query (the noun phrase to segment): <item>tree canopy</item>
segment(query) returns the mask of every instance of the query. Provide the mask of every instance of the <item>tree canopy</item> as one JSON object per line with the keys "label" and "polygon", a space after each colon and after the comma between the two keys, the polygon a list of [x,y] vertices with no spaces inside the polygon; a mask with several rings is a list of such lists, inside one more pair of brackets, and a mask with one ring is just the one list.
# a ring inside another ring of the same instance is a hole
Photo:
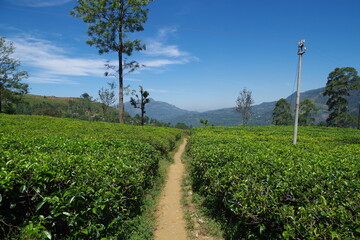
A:
{"label": "tree canopy", "polygon": [[139,95],[137,94],[135,94],[136,99],[131,97],[130,102],[134,107],[135,108],[139,108],[141,111],[141,124],[143,127],[144,123],[144,116],[146,112],[145,109],[145,105],[150,102],[149,95],[150,95],[149,92],[143,90],[143,88],[140,84],[139,89]]}
{"label": "tree canopy", "polygon": [[15,49],[12,42],[7,42],[4,37],[0,37],[0,112],[6,112],[11,113],[13,108],[13,103],[18,103],[21,99],[22,95],[28,92],[29,88],[28,84],[22,83],[21,80],[28,77],[28,73],[25,71],[21,71],[18,69],[20,66],[20,61],[13,58],[11,56],[15,51]]}
{"label": "tree canopy", "polygon": [[283,97],[276,102],[275,107],[273,111],[273,115],[272,122],[276,125],[290,125],[292,122],[293,118],[291,112],[290,105]]}
{"label": "tree canopy", "polygon": [[360,79],[357,70],[351,67],[345,67],[343,68],[337,68],[329,74],[324,93],[322,94],[325,96],[329,96],[327,103],[330,114],[326,121],[327,125],[333,127],[350,127],[353,123],[352,117],[349,113],[348,106],[348,102],[347,98],[352,90],[356,90],[360,89]]}
{"label": "tree canopy", "polygon": [[242,125],[245,126],[246,126],[250,119],[252,114],[252,109],[251,105],[254,104],[254,100],[252,98],[252,92],[244,88],[240,93],[236,101],[236,104],[235,111],[241,114],[242,118]]}
{"label": "tree canopy", "polygon": [[[116,52],[118,56],[118,69],[114,69],[117,73],[119,81],[119,122],[124,124],[123,80],[124,70],[129,68],[129,72],[133,71],[140,66],[136,61],[127,61],[123,56],[131,56],[133,51],[140,51],[145,49],[145,45],[141,43],[141,41],[137,39],[133,40],[127,34],[145,30],[142,25],[146,22],[148,10],[146,6],[154,0],[77,0],[78,4],[71,13],[75,17],[82,18],[83,21],[88,24],[88,29],[87,33],[90,38],[86,42],[91,46],[95,46],[100,54],[111,52]],[[109,64],[108,67],[113,68]]]}
{"label": "tree canopy", "polygon": [[304,99],[304,100],[300,102],[300,109],[299,120],[299,124],[302,126],[307,126],[311,125],[315,123],[315,118],[313,117],[318,111],[317,107],[314,105],[312,101],[308,99]]}

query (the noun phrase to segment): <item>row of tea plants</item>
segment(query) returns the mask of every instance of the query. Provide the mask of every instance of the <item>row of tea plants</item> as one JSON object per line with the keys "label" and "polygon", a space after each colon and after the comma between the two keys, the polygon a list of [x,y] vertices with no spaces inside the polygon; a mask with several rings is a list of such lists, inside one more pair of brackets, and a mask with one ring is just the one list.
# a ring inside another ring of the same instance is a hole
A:
{"label": "row of tea plants", "polygon": [[269,126],[269,127],[226,127],[199,128],[194,130],[188,145],[188,154],[191,158],[191,174],[193,181],[193,189],[204,196],[204,205],[208,207],[213,216],[222,223],[227,239],[360,239],[360,131],[352,129],[342,129],[311,127],[300,128],[297,146],[292,145],[292,127]]}
{"label": "row of tea plants", "polygon": [[131,237],[136,220],[141,213],[144,196],[153,185],[154,181],[158,175],[158,165],[161,158],[167,157],[167,153],[173,149],[177,140],[181,137],[181,132],[176,129],[130,126],[99,122],[89,122],[76,120],[34,116],[11,116],[1,114],[0,122],[0,239],[127,239]]}

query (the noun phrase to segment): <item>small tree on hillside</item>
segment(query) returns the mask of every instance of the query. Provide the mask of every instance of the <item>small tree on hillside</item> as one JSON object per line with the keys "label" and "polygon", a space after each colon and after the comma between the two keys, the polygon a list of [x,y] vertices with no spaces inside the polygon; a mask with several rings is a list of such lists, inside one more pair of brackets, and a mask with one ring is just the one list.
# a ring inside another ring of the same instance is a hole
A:
{"label": "small tree on hillside", "polygon": [[330,112],[329,116],[326,121],[327,126],[338,127],[350,127],[353,123],[352,117],[349,113],[348,106],[348,102],[347,98],[350,94],[350,90],[356,90],[360,89],[360,79],[357,72],[354,68],[350,67],[343,68],[337,68],[329,74],[327,83],[325,89],[324,96],[330,96],[326,104],[328,105],[328,109]]}
{"label": "small tree on hillside", "polygon": [[236,104],[235,111],[240,113],[242,117],[242,125],[245,126],[246,126],[250,119],[252,115],[252,106],[250,105],[254,104],[254,102],[252,98],[252,92],[247,90],[244,88],[238,97],[236,101]]}
{"label": "small tree on hillside", "polygon": [[209,121],[204,119],[200,119],[200,123],[204,125],[204,127],[207,127],[209,125]]}
{"label": "small tree on hillside", "polygon": [[141,112],[141,124],[143,127],[144,123],[144,116],[146,112],[145,109],[145,105],[150,102],[149,95],[150,95],[149,92],[143,90],[143,88],[140,84],[139,89],[139,91],[140,95],[136,94],[135,95],[136,99],[135,99],[131,97],[130,102],[134,107],[135,108],[139,108]]}
{"label": "small tree on hillside", "polygon": [[282,98],[276,102],[275,107],[273,111],[273,115],[272,122],[276,125],[289,125],[291,124],[293,119],[291,113],[290,104],[283,98]]}
{"label": "small tree on hillside", "polygon": [[[137,62],[133,61],[127,62],[124,56],[130,56],[134,50],[137,51],[145,50],[145,45],[139,40],[131,40],[127,34],[144,30],[143,25],[146,22],[148,10],[146,7],[152,0],[77,0],[78,4],[71,13],[75,17],[81,18],[89,27],[87,33],[90,38],[86,43],[99,49],[99,54],[111,52],[116,52],[118,56],[118,67],[114,70],[117,74],[119,82],[119,122],[124,123],[123,78],[123,73],[125,68],[130,68],[131,72],[139,66]],[[110,64],[108,68],[113,68]]]}
{"label": "small tree on hillside", "polygon": [[307,99],[306,99],[300,102],[300,104],[299,125],[303,126],[307,126],[311,125],[315,123],[315,118],[312,116],[315,115],[318,111],[318,110],[311,100]]}
{"label": "small tree on hillside", "polygon": [[0,113],[5,112],[11,113],[13,108],[12,105],[21,101],[22,96],[27,93],[29,88],[28,84],[22,83],[21,82],[22,79],[28,78],[28,75],[26,71],[19,71],[18,68],[20,65],[20,61],[12,58],[11,57],[15,50],[12,42],[6,42],[5,38],[0,37]]}
{"label": "small tree on hillside", "polygon": [[80,97],[81,98],[88,101],[92,101],[93,99],[93,97],[89,95],[89,94],[85,92],[86,93],[81,94]]}
{"label": "small tree on hillside", "polygon": [[116,87],[114,82],[110,83],[108,83],[108,84],[110,88],[108,89],[101,88],[98,92],[100,102],[102,103],[102,107],[105,118],[107,115],[109,107],[113,106],[116,101],[115,93],[114,90]]}

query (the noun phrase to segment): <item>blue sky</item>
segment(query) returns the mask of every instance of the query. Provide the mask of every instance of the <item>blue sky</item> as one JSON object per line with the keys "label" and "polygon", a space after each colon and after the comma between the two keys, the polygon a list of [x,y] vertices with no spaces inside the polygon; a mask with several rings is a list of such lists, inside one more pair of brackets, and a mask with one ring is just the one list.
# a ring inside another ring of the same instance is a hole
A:
{"label": "blue sky", "polygon": [[[354,67],[360,71],[360,27],[360,0],[221,0],[157,0],[149,5],[150,12],[143,32],[130,35],[141,40],[147,45],[147,51],[133,54],[132,59],[147,66],[136,72],[125,76],[125,85],[130,85],[132,89],[138,89],[138,85],[143,85],[153,99],[170,103],[184,109],[202,111],[234,106],[239,92],[245,87],[252,92],[256,104],[269,101],[274,101],[291,94],[296,88],[297,44],[300,39],[305,39],[307,50],[303,57],[303,66],[301,92],[325,86],[328,74],[337,67]],[[116,79],[104,76],[106,61],[115,61],[117,54],[98,55],[96,47],[91,47],[85,44],[87,25],[80,19],[70,16],[69,12],[76,4],[76,0],[0,0],[0,35],[14,42],[16,49],[15,57],[21,60],[23,69],[28,70],[30,78],[26,80],[30,85],[30,94],[65,97],[77,97],[86,92],[95,97],[99,89]]]}

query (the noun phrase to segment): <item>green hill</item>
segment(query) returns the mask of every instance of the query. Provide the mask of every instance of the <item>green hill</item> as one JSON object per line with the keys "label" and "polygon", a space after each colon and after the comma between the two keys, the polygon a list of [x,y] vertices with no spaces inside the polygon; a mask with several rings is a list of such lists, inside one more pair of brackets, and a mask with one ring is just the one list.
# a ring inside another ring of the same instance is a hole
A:
{"label": "green hill", "polygon": [[[200,119],[207,119],[210,123],[210,125],[219,126],[236,126],[241,124],[241,117],[239,113],[234,112],[233,108],[225,108],[223,109],[209,111],[201,113],[188,113],[169,120],[170,123],[182,122],[188,125],[196,126],[200,126]],[[271,102],[266,102],[253,106],[253,111],[254,115],[251,119],[249,123],[250,126],[266,126],[272,124],[272,114],[276,101]],[[310,99],[316,106],[319,110],[318,114],[315,116],[316,122],[325,121],[328,114],[326,102],[328,98],[323,96],[322,95],[324,88],[319,88],[301,93],[301,100]],[[351,114],[357,116],[360,100],[360,91],[353,91],[348,99],[349,101],[349,109]],[[293,106],[295,105],[295,92],[286,98],[289,103]]]}
{"label": "green hill", "polygon": [[[24,98],[24,103],[18,105],[15,112],[17,114],[44,115],[73,118],[85,120],[117,122],[117,109],[113,108],[108,108],[106,113],[104,113],[103,105],[99,102],[91,101],[81,98],[64,98],[58,97],[40,96],[28,94]],[[183,123],[192,127],[200,126],[200,119],[207,119],[211,125],[218,126],[236,126],[241,124],[241,116],[231,108],[227,108],[203,112],[190,111],[182,109],[168,103],[152,99],[146,106],[146,114],[149,124],[160,125]],[[249,123],[250,126],[266,126],[272,124],[272,114],[276,101],[271,102],[266,102],[253,106],[253,110],[254,114]],[[324,88],[319,88],[301,93],[301,100],[310,99],[317,107],[319,111],[315,118],[317,122],[325,121],[328,114],[326,102],[327,98],[322,95]],[[125,123],[138,124],[140,111],[132,107],[130,103],[126,101],[125,106]],[[357,116],[360,100],[360,91],[353,91],[348,99],[349,101],[349,110],[352,115]],[[294,107],[295,103],[295,92],[286,98],[289,103]]]}

